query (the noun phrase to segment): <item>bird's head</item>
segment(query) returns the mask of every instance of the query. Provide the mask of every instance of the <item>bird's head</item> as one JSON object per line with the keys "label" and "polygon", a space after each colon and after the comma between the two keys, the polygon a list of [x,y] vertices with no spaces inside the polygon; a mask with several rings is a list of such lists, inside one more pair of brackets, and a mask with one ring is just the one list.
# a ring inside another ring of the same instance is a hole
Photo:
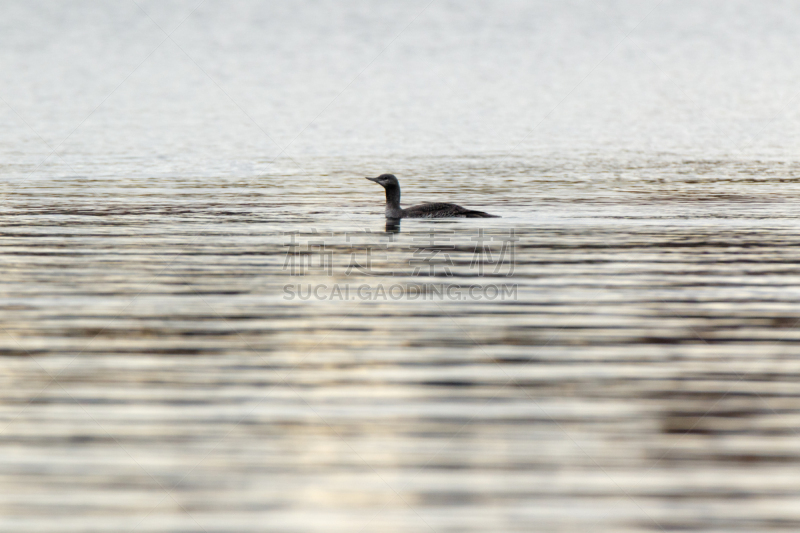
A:
{"label": "bird's head", "polygon": [[395,176],[391,174],[383,174],[375,178],[369,177],[365,178],[379,184],[385,188],[393,186],[399,186],[399,182]]}

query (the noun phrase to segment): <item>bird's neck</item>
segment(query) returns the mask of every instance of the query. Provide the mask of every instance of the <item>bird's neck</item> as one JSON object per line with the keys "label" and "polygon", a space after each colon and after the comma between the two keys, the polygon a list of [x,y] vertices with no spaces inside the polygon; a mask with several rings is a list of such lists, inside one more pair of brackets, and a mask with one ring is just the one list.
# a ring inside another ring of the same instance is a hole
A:
{"label": "bird's neck", "polygon": [[398,185],[390,185],[385,188],[386,196],[386,207],[394,209],[400,209],[400,201],[401,193],[400,189]]}

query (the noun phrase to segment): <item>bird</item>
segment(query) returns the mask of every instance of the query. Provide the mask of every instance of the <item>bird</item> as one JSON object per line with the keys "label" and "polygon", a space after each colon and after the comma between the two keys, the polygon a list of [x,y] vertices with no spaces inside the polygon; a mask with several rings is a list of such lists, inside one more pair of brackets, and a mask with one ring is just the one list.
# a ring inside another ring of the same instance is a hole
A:
{"label": "bird", "polygon": [[392,174],[383,174],[375,178],[369,177],[365,178],[384,187],[386,194],[386,200],[385,215],[387,219],[416,218],[445,218],[449,217],[468,218],[499,218],[498,216],[475,210],[471,210],[452,203],[425,203],[404,209],[400,205],[401,192],[398,179]]}

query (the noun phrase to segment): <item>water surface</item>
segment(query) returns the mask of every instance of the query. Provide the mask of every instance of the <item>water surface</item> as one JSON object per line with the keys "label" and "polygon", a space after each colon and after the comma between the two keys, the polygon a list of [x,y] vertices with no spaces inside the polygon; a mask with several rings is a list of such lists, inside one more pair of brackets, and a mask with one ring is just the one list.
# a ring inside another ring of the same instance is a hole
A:
{"label": "water surface", "polygon": [[[798,305],[800,299],[797,122],[790,100],[798,86],[794,4],[638,3],[469,2],[264,5],[208,2],[117,6],[88,2],[71,5],[10,3],[1,28],[0,214],[0,530],[18,531],[795,531],[800,525]],[[485,220],[404,220],[398,232],[385,232],[381,189],[362,177],[388,171],[399,175],[406,205],[440,199],[503,216]],[[439,298],[392,297],[391,287],[446,292]],[[334,286],[366,290],[333,297]],[[491,286],[510,289],[508,297],[492,297]],[[496,268],[504,242],[514,251]]]}

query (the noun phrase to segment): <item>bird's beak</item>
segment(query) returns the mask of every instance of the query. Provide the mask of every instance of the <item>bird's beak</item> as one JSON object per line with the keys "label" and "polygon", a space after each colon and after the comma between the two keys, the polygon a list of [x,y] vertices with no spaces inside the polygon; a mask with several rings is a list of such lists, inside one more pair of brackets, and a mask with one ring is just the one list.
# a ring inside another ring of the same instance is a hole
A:
{"label": "bird's beak", "polygon": [[379,178],[378,178],[367,177],[365,178],[369,180],[377,183]]}

